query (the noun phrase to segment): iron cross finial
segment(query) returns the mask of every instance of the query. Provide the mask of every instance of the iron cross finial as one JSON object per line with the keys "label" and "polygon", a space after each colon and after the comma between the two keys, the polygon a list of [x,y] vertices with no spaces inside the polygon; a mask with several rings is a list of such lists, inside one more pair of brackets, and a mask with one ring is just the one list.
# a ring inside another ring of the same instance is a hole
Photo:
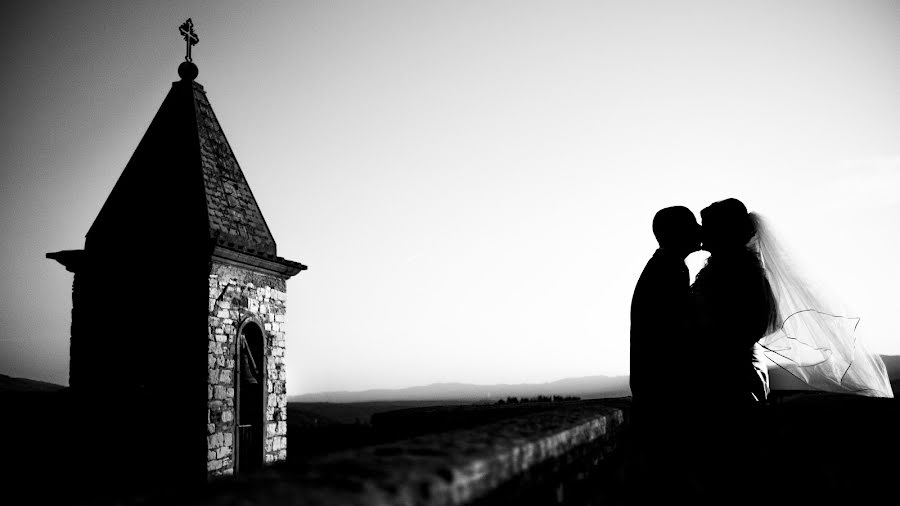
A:
{"label": "iron cross finial", "polygon": [[199,42],[199,39],[194,30],[194,26],[191,18],[188,18],[185,22],[180,25],[179,30],[180,33],[186,42],[186,52],[185,61],[192,62],[191,53],[191,47]]}

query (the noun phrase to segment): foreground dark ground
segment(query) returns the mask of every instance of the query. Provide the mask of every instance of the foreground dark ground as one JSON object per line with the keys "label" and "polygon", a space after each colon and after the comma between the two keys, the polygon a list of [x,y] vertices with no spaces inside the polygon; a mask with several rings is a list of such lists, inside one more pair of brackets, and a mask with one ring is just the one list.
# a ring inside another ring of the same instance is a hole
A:
{"label": "foreground dark ground", "polygon": [[[776,392],[769,406],[764,409],[757,428],[758,446],[764,465],[745,477],[743,490],[735,490],[735,496],[722,500],[749,498],[760,504],[855,504],[891,495],[900,456],[900,402],[895,399],[877,399],[829,394]],[[2,396],[3,472],[6,504],[80,503],[125,504],[186,502],[228,504],[228,486],[198,487],[188,492],[169,488],[163,469],[150,490],[135,494],[105,477],[81,466],[90,457],[71,453],[67,445],[73,436],[67,432],[69,416],[98,416],[98,423],[103,423],[103,414],[79,412],[63,391],[6,395]],[[336,409],[344,413],[343,421],[353,418],[353,423],[343,423],[309,405],[289,406],[289,461],[277,467],[283,469],[301,467],[328,452],[395,441],[424,433],[477,427],[482,424],[550,409],[565,409],[565,403],[531,403],[508,406],[485,405],[421,406],[398,410],[396,404],[386,407],[394,411],[378,413],[384,406],[327,406],[324,411]],[[539,485],[543,491],[520,499],[521,503],[541,504],[561,499],[563,504],[627,504],[633,495],[626,484],[625,455],[633,446],[627,428],[621,435],[620,451],[597,467],[579,471],[566,478],[565,494],[552,493],[559,488],[552,475]],[[96,444],[122,445],[122,466],[139,456],[139,434],[134,441],[100,441]],[[696,401],[686,400],[683,409],[671,416],[692,418]],[[630,398],[605,401],[628,412]]]}

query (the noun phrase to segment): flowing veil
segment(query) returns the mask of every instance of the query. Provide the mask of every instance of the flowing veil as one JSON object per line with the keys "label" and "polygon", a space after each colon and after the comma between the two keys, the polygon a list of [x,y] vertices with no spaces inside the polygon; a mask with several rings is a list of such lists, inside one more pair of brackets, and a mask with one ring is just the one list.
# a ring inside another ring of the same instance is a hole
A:
{"label": "flowing veil", "polygon": [[775,297],[778,314],[775,324],[759,342],[770,360],[814,389],[838,393],[850,393],[876,397],[894,397],[885,366],[880,356],[867,350],[855,333],[860,318],[831,313],[829,308],[813,291],[792,265],[791,261],[763,218],[758,213],[749,213],[757,230],[755,241],[765,272]]}

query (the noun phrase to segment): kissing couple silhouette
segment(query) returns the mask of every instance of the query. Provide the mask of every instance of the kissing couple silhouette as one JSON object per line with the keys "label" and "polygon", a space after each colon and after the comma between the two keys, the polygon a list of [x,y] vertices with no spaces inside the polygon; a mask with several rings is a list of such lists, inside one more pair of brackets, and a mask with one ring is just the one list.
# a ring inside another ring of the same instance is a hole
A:
{"label": "kissing couple silhouette", "polygon": [[[640,503],[681,498],[695,502],[740,502],[727,491],[741,491],[741,482],[761,466],[753,437],[770,390],[768,363],[781,367],[815,390],[892,398],[893,394],[881,357],[867,351],[854,335],[858,318],[842,317],[828,308],[798,273],[762,216],[749,212],[740,200],[731,198],[713,203],[700,212],[702,227],[691,210],[682,206],[667,207],[656,213],[651,227],[659,245],[637,282],[631,305],[631,339],[632,440],[634,447],[630,479]],[[692,285],[684,258],[701,249],[711,254]],[[664,489],[666,495],[652,497]]]}

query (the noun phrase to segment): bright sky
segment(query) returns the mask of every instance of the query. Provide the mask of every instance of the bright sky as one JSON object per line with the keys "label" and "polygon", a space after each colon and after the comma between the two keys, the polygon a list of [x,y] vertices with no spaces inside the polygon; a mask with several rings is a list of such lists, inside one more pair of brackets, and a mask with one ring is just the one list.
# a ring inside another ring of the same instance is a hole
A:
{"label": "bright sky", "polygon": [[[629,304],[636,279],[655,246],[649,224],[657,209],[679,203],[698,211],[713,201],[735,196],[769,218],[818,282],[863,317],[859,332],[871,350],[900,355],[900,263],[895,259],[900,248],[900,5],[895,1],[604,2],[600,1],[349,1],[319,2],[30,2],[25,9],[3,3],[0,189],[0,373],[67,383],[72,274],[43,256],[46,252],[81,248],[87,231],[170,87],[185,49],[176,27],[191,16],[201,41],[193,52],[202,83],[284,256],[310,266],[288,283],[288,388],[291,393],[401,387],[448,381],[479,383],[541,382],[576,376],[628,373]],[[135,311],[135,325],[158,325],[162,315]],[[140,285],[141,271],[123,277],[122,297]]]}

